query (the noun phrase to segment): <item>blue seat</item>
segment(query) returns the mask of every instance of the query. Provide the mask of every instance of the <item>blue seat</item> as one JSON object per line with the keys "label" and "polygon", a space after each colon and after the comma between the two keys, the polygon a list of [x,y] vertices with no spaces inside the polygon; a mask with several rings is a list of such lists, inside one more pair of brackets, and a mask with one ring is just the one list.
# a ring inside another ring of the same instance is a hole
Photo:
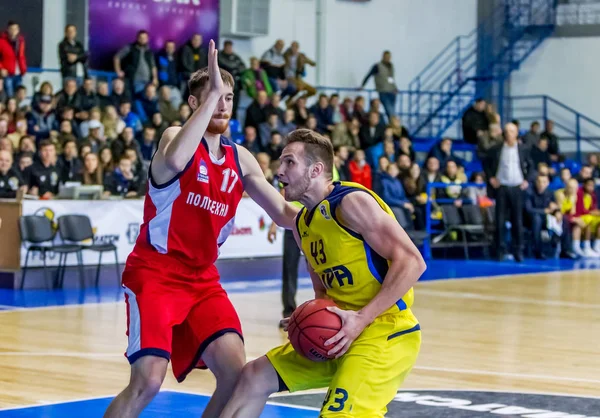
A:
{"label": "blue seat", "polygon": [[234,136],[234,134],[242,134],[241,125],[239,121],[235,119],[231,119],[229,123],[229,125],[232,136]]}

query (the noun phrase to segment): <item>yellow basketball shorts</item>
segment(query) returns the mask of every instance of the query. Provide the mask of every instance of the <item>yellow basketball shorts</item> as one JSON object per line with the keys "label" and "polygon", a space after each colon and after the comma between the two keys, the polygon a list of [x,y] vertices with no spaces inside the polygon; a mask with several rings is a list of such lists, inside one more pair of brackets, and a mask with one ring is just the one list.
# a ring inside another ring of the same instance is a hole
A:
{"label": "yellow basketball shorts", "polygon": [[353,343],[345,355],[338,359],[321,362],[314,362],[298,354],[289,343],[273,349],[267,353],[267,357],[283,381],[291,392],[328,387],[320,417],[359,417],[366,418],[383,417],[387,411],[387,406],[393,399],[415,363],[420,349],[421,335],[419,322],[409,309],[398,313],[382,315],[374,320]]}

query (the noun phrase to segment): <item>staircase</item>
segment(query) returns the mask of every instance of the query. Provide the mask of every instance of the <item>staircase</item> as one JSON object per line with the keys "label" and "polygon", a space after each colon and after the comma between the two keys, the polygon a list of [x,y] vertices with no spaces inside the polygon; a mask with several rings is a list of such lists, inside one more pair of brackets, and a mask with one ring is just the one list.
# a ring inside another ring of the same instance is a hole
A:
{"label": "staircase", "polygon": [[554,30],[556,0],[507,0],[495,7],[490,15],[472,32],[465,36],[458,36],[445,47],[409,85],[409,115],[408,124],[411,128],[411,136],[436,138],[442,136],[447,129],[460,119],[464,111],[476,97],[496,98],[499,111],[503,113],[504,82],[509,78],[512,71],[517,70],[527,58]]}

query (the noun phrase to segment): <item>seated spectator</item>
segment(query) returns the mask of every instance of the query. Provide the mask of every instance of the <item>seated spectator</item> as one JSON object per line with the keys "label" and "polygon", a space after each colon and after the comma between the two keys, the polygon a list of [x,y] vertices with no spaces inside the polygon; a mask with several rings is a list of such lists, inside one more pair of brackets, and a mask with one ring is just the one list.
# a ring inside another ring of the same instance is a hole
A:
{"label": "seated spectator", "polygon": [[79,151],[79,155],[80,159],[84,161],[86,155],[92,152],[92,148],[90,144],[85,142],[84,142],[80,144]]}
{"label": "seated spectator", "polygon": [[587,165],[588,165],[593,168],[592,169],[592,177],[595,178],[600,178],[600,164],[598,156],[598,154],[594,153],[589,153],[587,157]]}
{"label": "seated spectator", "polygon": [[374,98],[370,100],[369,109],[369,113],[371,112],[375,112],[379,114],[380,119],[380,123],[385,126],[388,124],[388,121],[386,113],[382,110],[382,105],[380,99],[376,98]]}
{"label": "seated spectator", "polygon": [[562,214],[554,201],[554,196],[548,189],[549,181],[548,177],[544,175],[538,175],[535,181],[535,185],[528,190],[525,202],[525,211],[528,216],[529,223],[532,229],[533,248],[536,259],[547,259],[546,255],[543,253],[542,242],[542,230],[545,229],[547,222],[547,215],[553,215],[562,225]]}
{"label": "seated spectator", "polygon": [[[548,151],[548,139],[544,137],[539,139],[537,143],[532,146],[530,156],[534,166],[537,167],[539,163],[544,163],[550,168],[552,165],[552,161],[550,153]],[[556,174],[552,168],[551,175]]]}
{"label": "seated spectator", "polygon": [[350,181],[351,176],[350,175],[348,163],[349,153],[348,147],[344,145],[335,146],[334,151],[334,163],[338,172],[341,181]]}
{"label": "seated spectator", "polygon": [[554,122],[551,120],[546,120],[545,125],[545,131],[540,136],[548,139],[548,152],[550,153],[552,161],[558,161],[559,157],[559,140],[558,136],[554,132]]}
{"label": "seated spectator", "polygon": [[152,126],[146,126],[143,131],[140,143],[140,150],[142,157],[143,161],[150,162],[157,148],[156,129]]}
{"label": "seated spectator", "polygon": [[248,126],[244,130],[244,141],[241,145],[253,154],[255,155],[261,152],[261,147],[257,137],[256,127]]}
{"label": "seated spectator", "polygon": [[365,100],[363,96],[359,96],[355,98],[354,104],[354,108],[352,113],[353,117],[358,119],[361,126],[369,124],[369,115],[365,108]]}
{"label": "seated spectator", "polygon": [[592,179],[593,177],[593,169],[591,166],[587,165],[583,165],[581,168],[577,177],[579,183],[583,184],[584,181],[588,179]]}
{"label": "seated spectator", "polygon": [[437,143],[433,146],[428,155],[427,158],[434,157],[439,161],[440,165],[445,167],[448,161],[450,160],[454,161],[457,165],[461,165],[462,160],[452,155],[452,140],[449,138],[443,138]]}
{"label": "seated spectator", "polygon": [[246,111],[245,127],[250,126],[254,127],[259,130],[259,125],[267,120],[267,115],[268,99],[267,94],[263,91],[258,93],[257,98],[248,107]]}
{"label": "seated spectator", "polygon": [[335,147],[346,146],[350,152],[354,152],[358,148],[360,148],[360,142],[359,135],[360,127],[358,119],[354,118],[351,118],[342,123],[336,125],[332,134],[332,142]]}
{"label": "seated spectator", "polygon": [[[81,100],[81,110],[85,112],[89,112],[93,108],[99,107],[100,103],[96,93],[96,89],[95,80],[91,78],[86,78],[79,92]],[[86,117],[82,115],[81,119],[86,119]]]}
{"label": "seated spectator", "polygon": [[156,111],[152,114],[149,114],[148,117],[151,118],[154,114],[159,113],[167,123],[171,123],[179,118],[179,114],[178,109],[172,102],[172,96],[171,92],[170,87],[166,86],[162,86],[160,90],[160,97],[158,100],[158,111]]}
{"label": "seated spectator", "polygon": [[487,106],[485,101],[481,98],[477,98],[474,103],[473,106],[466,110],[462,117],[462,128],[464,141],[470,144],[478,144],[479,138],[485,134],[489,129],[489,121],[486,114],[486,110]]}
{"label": "seated spectator", "polygon": [[99,160],[97,155],[91,152],[86,154],[83,160],[84,161],[83,165],[82,182],[83,185],[100,185],[104,186],[104,176],[102,168],[99,163]]}
{"label": "seated spectator", "polygon": [[267,111],[266,109],[267,114],[274,113],[276,113],[281,121],[283,120],[284,116],[284,111],[281,107],[281,99],[279,94],[273,94],[270,99],[270,103],[267,106]]}
{"label": "seated spectator", "polygon": [[82,106],[82,99],[77,87],[77,83],[75,79],[65,79],[63,85],[63,90],[59,91],[55,97],[56,101],[56,110],[59,114],[62,113],[63,108],[68,107],[74,109],[76,119],[80,120],[84,120],[88,118],[87,112],[83,111]]}
{"label": "seated spectator", "polygon": [[[186,103],[182,103],[179,108],[179,118],[178,122],[180,122],[180,124],[185,124],[191,115],[192,113],[190,106]],[[171,125],[172,127],[175,122],[172,122]]]}
{"label": "seated spectator", "polygon": [[13,167],[13,154],[7,151],[0,150],[0,198],[7,199],[12,199],[16,198],[17,192],[20,188],[24,193],[27,188],[19,171]]}
{"label": "seated spectator", "polygon": [[315,116],[311,114],[308,118],[306,122],[305,128],[315,131],[316,131],[317,127],[317,121]]}
{"label": "seated spectator", "polygon": [[352,118],[353,116],[354,103],[352,99],[353,98],[347,97],[345,98],[344,98],[343,102],[339,109],[343,119],[342,121],[346,121]]}
{"label": "seated spectator", "polygon": [[83,166],[81,161],[78,157],[78,151],[76,141],[73,139],[65,141],[62,145],[63,149],[62,153],[58,159],[57,166],[59,168],[60,174],[59,179],[60,183],[73,182],[78,182],[82,181]]}
{"label": "seated spectator", "polygon": [[[586,235],[583,247],[583,252],[586,257],[600,257],[600,211],[598,208],[598,202],[595,190],[595,182],[593,178],[587,178],[583,183],[582,187],[578,190],[575,213],[575,216],[581,218],[586,227]],[[591,238],[593,234],[595,241],[593,250],[591,244]],[[573,245],[576,245],[575,240]]]}
{"label": "seated spectator", "polygon": [[110,98],[111,98],[113,106],[115,106],[118,110],[122,102],[130,102],[132,98],[130,92],[125,89],[125,83],[123,79],[117,78],[112,81],[112,90]]}
{"label": "seated spectator", "polygon": [[273,183],[274,179],[274,174],[270,167],[271,163],[271,159],[268,153],[261,152],[256,155],[257,160],[262,172],[269,183]]}
{"label": "seated spectator", "polygon": [[395,207],[407,209],[411,214],[414,212],[414,208],[406,196],[402,183],[398,178],[399,170],[396,164],[390,163],[387,168],[386,172],[381,174],[382,192],[382,199],[391,207]]}
{"label": "seated spectator", "polygon": [[[424,184],[441,182],[441,177],[439,171],[440,167],[440,163],[438,159],[434,157],[428,157],[425,164],[425,168],[421,175],[424,181]],[[432,195],[434,192],[432,188]]]}
{"label": "seated spectator", "polygon": [[406,155],[408,156],[410,160],[414,162],[416,157],[416,154],[413,148],[412,143],[408,136],[401,136],[399,142],[399,147],[398,154],[401,155]]}
{"label": "seated spectator", "polygon": [[368,124],[364,125],[360,128],[359,135],[360,142],[361,148],[366,149],[378,143],[382,142],[385,129],[383,125],[380,122],[380,118],[379,113],[375,112],[370,112],[369,115]]}
{"label": "seated spectator", "polygon": [[[487,198],[487,191],[486,187],[480,187],[470,186],[465,189],[465,194],[470,203],[483,207],[488,207],[489,202],[491,202]],[[469,180],[470,183],[474,183],[482,185],[486,184],[485,178],[485,174],[482,172],[474,172]]]}
{"label": "seated spectator", "polygon": [[44,96],[40,98],[40,112],[33,110],[27,114],[28,126],[28,134],[36,136],[36,143],[50,136],[50,131],[52,130],[56,120],[56,116],[52,110],[52,98],[49,96]]}
{"label": "seated spectator", "polygon": [[31,100],[28,98],[27,89],[25,86],[22,85],[16,88],[16,90],[15,97],[17,101],[17,106],[20,111],[24,112],[28,112],[31,108]]}
{"label": "seated spectator", "polygon": [[407,155],[402,155],[398,157],[397,164],[400,171],[400,178],[403,178],[409,175],[409,172],[412,165],[412,162]]}
{"label": "seated spectator", "polygon": [[97,93],[98,105],[102,111],[105,111],[106,107],[111,106],[116,107],[113,98],[110,96],[109,91],[108,82],[100,79],[97,83]]}
{"label": "seated spectator", "polygon": [[284,137],[286,136],[291,132],[296,129],[296,124],[294,123],[295,117],[295,113],[293,109],[287,109],[284,114],[284,117],[282,123],[279,128],[279,130]]}
{"label": "seated spectator", "polygon": [[169,96],[169,102],[176,100],[178,101],[173,103],[173,105],[176,109],[181,103],[182,95],[179,89],[180,83],[178,71],[178,65],[175,42],[169,40],[165,42],[164,49],[159,52],[156,57],[157,65],[157,72],[159,84],[161,88],[165,86],[168,87]]}
{"label": "seated spectator", "polygon": [[23,152],[17,155],[17,163],[16,168],[20,175],[23,180],[25,186],[24,188],[26,192],[29,188],[31,169],[33,162],[34,154],[30,152]]}
{"label": "seated spectator", "polygon": [[[316,66],[316,62],[308,58],[304,53],[300,52],[298,42],[294,41],[283,55],[285,60],[284,73],[288,83],[289,88],[293,89],[293,92],[290,92],[290,98],[286,101],[286,105],[290,105],[295,94],[300,94],[307,98],[316,94],[316,89],[305,81],[304,78],[306,74],[306,65]],[[281,96],[286,97],[286,92],[284,91]]]}
{"label": "seated spectator", "polygon": [[267,74],[262,68],[261,70],[259,61],[255,56],[250,59],[250,68],[242,72],[241,77],[241,82],[244,89],[249,97],[256,100],[259,92],[264,91],[268,98],[273,95],[273,90],[269,81]]}
{"label": "seated spectator", "polygon": [[331,133],[334,127],[333,116],[333,108],[329,105],[329,101],[327,95],[321,94],[319,98],[318,102],[309,109],[311,113],[315,116],[317,123],[317,131],[322,134],[327,133]]}
{"label": "seated spectator", "polygon": [[114,161],[117,162],[121,160],[127,148],[134,148],[139,152],[139,143],[135,139],[135,132],[130,128],[128,126],[116,140],[112,142],[111,146],[111,150],[113,155]]}
{"label": "seated spectator", "polygon": [[147,169],[149,166],[149,161],[146,165],[146,169],[144,169],[144,163],[140,157],[138,149],[131,147],[126,148],[123,156],[131,161],[132,171],[135,176],[138,177],[140,184],[139,195],[144,195],[143,191],[147,177]]}
{"label": "seated spectator", "polygon": [[576,216],[576,206],[579,187],[578,181],[574,178],[570,178],[566,183],[565,189],[560,189],[555,192],[555,200],[561,212],[569,224],[572,231],[572,238],[573,242],[571,248],[563,248],[564,251],[568,251],[571,249],[576,256],[584,257],[585,254],[581,247],[581,237],[583,233],[589,242],[590,236],[589,229],[588,227],[581,217]]}
{"label": "seated spectator", "polygon": [[267,153],[273,161],[278,160],[281,155],[283,148],[284,148],[283,141],[281,134],[277,131],[272,131],[271,134],[270,141],[265,149]]}
{"label": "seated spectator", "polygon": [[169,124],[165,121],[160,113],[155,113],[152,118],[152,122],[151,126],[152,126],[156,129],[157,144],[157,146],[164,132],[169,126]]}
{"label": "seated spectator", "polygon": [[182,86],[183,98],[186,99],[189,94],[188,82],[192,73],[208,65],[208,52],[207,48],[203,47],[203,38],[200,34],[196,33],[190,39],[187,43],[182,46],[179,52],[180,63],[180,73],[182,80]]}
{"label": "seated spectator", "polygon": [[52,83],[46,81],[41,84],[39,89],[33,96],[31,103],[31,107],[37,111],[41,110],[40,109],[39,104],[41,96],[49,96],[53,97],[54,93]]}
{"label": "seated spectator", "polygon": [[92,120],[89,124],[89,135],[85,139],[85,143],[91,147],[91,151],[97,153],[103,146],[107,145],[107,141],[106,137],[102,135],[102,130],[103,126],[100,122],[96,120]]}
{"label": "seated spectator", "polygon": [[31,136],[24,136],[20,139],[17,151],[17,158],[22,154],[27,154],[33,156],[36,152],[35,137]]}
{"label": "seated spectator", "polygon": [[62,122],[67,121],[71,124],[71,129],[69,133],[72,133],[76,138],[80,139],[85,138],[81,134],[78,123],[75,119],[75,113],[73,109],[67,106],[62,109],[62,110],[54,124],[54,128],[56,131],[58,121]]}
{"label": "seated spectator", "polygon": [[73,126],[70,121],[66,120],[65,120],[60,123],[59,128],[58,142],[62,145],[67,140],[73,138],[77,141],[77,137],[73,134]]}
{"label": "seated spectator", "polygon": [[[389,140],[384,140],[383,145],[383,156],[385,156],[391,163],[395,163],[397,159],[398,155],[396,149],[394,141],[391,139],[387,139]],[[407,155],[409,162],[411,162],[411,160],[410,159]],[[410,168],[410,163],[409,166]]]}
{"label": "seated spectator", "polygon": [[332,110],[333,113],[332,118],[332,125],[336,126],[335,125],[344,121],[345,120],[343,115],[342,114],[340,109],[339,96],[338,94],[332,94],[329,99],[329,105]]}
{"label": "seated spectator", "polygon": [[89,115],[89,119],[83,121],[80,125],[80,131],[81,137],[85,138],[85,137],[89,136],[89,128],[91,121],[96,121],[93,123],[95,126],[99,126],[100,132],[99,132],[101,137],[105,137],[105,128],[101,121],[102,117],[102,113],[99,107],[95,107],[90,110]]}
{"label": "seated spectator", "polygon": [[[459,185],[465,181],[459,176],[458,167],[454,161],[450,160],[446,164],[444,174],[441,175],[441,181],[450,185],[444,189],[440,190],[438,197],[448,199],[454,199],[453,204],[457,207],[461,207],[463,203],[464,192],[462,186]],[[451,203],[442,203],[446,205]]]}
{"label": "seated spectator", "polygon": [[141,120],[142,124],[147,123],[154,113],[159,112],[159,106],[158,97],[156,93],[156,88],[153,84],[149,83],[145,87],[142,94],[139,96],[135,102],[135,112]]}
{"label": "seated spectator", "polygon": [[540,126],[539,122],[535,121],[530,124],[530,129],[522,138],[522,143],[526,148],[532,149],[537,146],[540,140]]}
{"label": "seated spectator", "polygon": [[267,116],[267,120],[259,125],[258,132],[259,137],[261,146],[262,149],[266,149],[269,145],[269,141],[271,140],[271,135],[273,131],[279,132],[281,125],[280,121],[276,113],[271,113]]}
{"label": "seated spectator", "polygon": [[354,155],[354,159],[349,163],[350,181],[360,184],[369,189],[372,189],[372,177],[371,168],[366,160],[365,153],[363,150],[360,149],[355,151]]}
{"label": "seated spectator", "polygon": [[115,107],[111,105],[105,107],[104,114],[101,119],[101,122],[104,128],[104,135],[111,141],[116,139],[122,132],[126,127],[125,123],[119,116]]}
{"label": "seated spectator", "polygon": [[425,219],[427,198],[425,181],[421,173],[420,167],[417,163],[413,163],[409,169],[408,176],[404,178],[403,183],[405,191],[407,197],[414,207],[414,217],[413,221],[416,230],[425,230]]}
{"label": "seated spectator", "polygon": [[303,97],[299,97],[295,102],[292,107],[295,113],[295,124],[299,127],[307,126],[306,125],[309,116],[309,112],[306,106],[306,99]]}
{"label": "seated spectator", "polygon": [[132,165],[132,161],[126,157],[122,157],[119,162],[113,173],[107,175],[104,182],[105,196],[118,196],[130,198],[137,197],[140,195],[141,187],[142,185],[139,177],[133,173]]}
{"label": "seated spectator", "polygon": [[[115,164],[111,148],[107,146],[101,149],[98,154],[99,158],[99,164],[104,174],[110,173],[114,172]],[[99,183],[102,184],[104,183]]]}
{"label": "seated spectator", "polygon": [[[23,136],[27,136],[28,124],[27,117],[23,114],[19,114],[15,121],[15,131],[5,136],[12,142],[14,150],[18,148],[20,140]],[[4,137],[1,134],[0,137]]]}
{"label": "seated spectator", "polygon": [[[388,127],[392,128],[393,134],[396,140],[400,140],[403,137],[410,139],[409,133],[406,127],[402,125],[402,122],[399,116],[395,115],[396,116],[392,116]],[[412,157],[411,160],[415,160]]]}
{"label": "seated spectator", "polygon": [[39,196],[43,199],[52,199],[59,193],[59,187],[60,171],[56,164],[57,161],[55,145],[51,142],[47,140],[42,140],[39,145],[39,161],[33,163],[31,167],[29,189],[28,193],[35,196]]}
{"label": "seated spectator", "polygon": [[240,95],[242,89],[241,86],[241,75],[247,67],[240,56],[233,51],[233,42],[230,40],[226,40],[223,45],[223,49],[218,54],[218,61],[219,67],[230,73],[234,80],[232,114],[232,119],[237,119],[237,113]]}
{"label": "seated spectator", "polygon": [[143,128],[142,123],[139,117],[131,110],[132,106],[132,103],[128,101],[122,101],[119,107],[119,115],[125,123],[126,127],[132,128],[136,132],[141,132],[142,128]]}
{"label": "seated spectator", "polygon": [[550,187],[551,190],[555,190],[564,189],[572,177],[571,172],[569,168],[563,167],[560,171],[559,176],[556,176],[552,179]]}

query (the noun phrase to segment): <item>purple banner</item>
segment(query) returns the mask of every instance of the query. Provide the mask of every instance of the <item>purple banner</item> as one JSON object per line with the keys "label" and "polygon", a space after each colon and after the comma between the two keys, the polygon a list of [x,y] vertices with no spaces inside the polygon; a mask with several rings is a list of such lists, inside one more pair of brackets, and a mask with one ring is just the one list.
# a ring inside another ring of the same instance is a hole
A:
{"label": "purple banner", "polygon": [[189,40],[193,34],[200,33],[204,39],[203,45],[207,46],[210,39],[218,41],[219,25],[219,0],[89,0],[89,37],[90,65],[92,69],[113,71],[112,59],[115,53],[124,46],[135,42],[138,30],[145,30],[149,32],[150,44],[154,51],[161,50],[168,39],[176,42],[178,48]]}

